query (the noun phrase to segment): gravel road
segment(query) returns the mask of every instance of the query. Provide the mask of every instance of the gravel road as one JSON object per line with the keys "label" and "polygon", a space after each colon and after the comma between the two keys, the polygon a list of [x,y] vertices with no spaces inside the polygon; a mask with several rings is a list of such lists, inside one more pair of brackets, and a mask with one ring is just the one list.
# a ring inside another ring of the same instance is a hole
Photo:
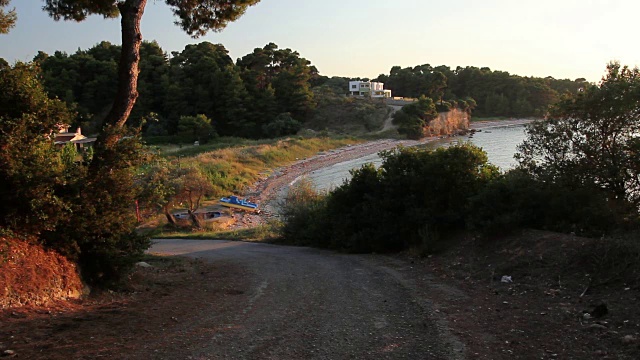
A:
{"label": "gravel road", "polygon": [[[443,293],[442,286],[430,281],[423,273],[414,272],[409,262],[379,255],[356,256],[300,247],[290,247],[253,243],[218,241],[157,240],[149,251],[155,254],[186,256],[212,262],[230,264],[245,269],[238,274],[247,278],[247,286],[236,294],[235,300],[215,314],[202,314],[202,323],[215,319],[218,327],[213,336],[185,349],[185,358],[201,359],[464,359],[464,346],[449,332],[446,320],[437,309],[438,305],[428,300],[429,283],[438,288],[432,290]],[[454,289],[444,289],[451,297],[462,296]],[[189,327],[197,327],[202,324],[192,323]]]}

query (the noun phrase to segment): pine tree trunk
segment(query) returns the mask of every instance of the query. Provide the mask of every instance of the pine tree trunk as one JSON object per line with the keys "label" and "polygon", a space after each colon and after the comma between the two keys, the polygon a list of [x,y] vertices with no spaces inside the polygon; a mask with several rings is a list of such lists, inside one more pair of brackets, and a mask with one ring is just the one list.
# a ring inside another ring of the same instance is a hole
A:
{"label": "pine tree trunk", "polygon": [[129,0],[118,5],[121,13],[122,48],[118,73],[118,86],[116,96],[111,111],[104,120],[105,124],[111,124],[121,127],[125,124],[138,97],[137,86],[138,82],[140,55],[140,48],[142,41],[142,36],[140,26],[147,0]]}
{"label": "pine tree trunk", "polygon": [[95,147],[94,161],[92,163],[93,170],[105,165],[104,162],[108,162],[103,156],[120,138],[116,130],[124,126],[138,97],[137,86],[138,82],[140,55],[140,48],[142,41],[142,36],[140,26],[147,0],[127,0],[118,4],[121,17],[121,25],[122,47],[118,70],[118,85],[116,95],[111,110],[103,121]]}

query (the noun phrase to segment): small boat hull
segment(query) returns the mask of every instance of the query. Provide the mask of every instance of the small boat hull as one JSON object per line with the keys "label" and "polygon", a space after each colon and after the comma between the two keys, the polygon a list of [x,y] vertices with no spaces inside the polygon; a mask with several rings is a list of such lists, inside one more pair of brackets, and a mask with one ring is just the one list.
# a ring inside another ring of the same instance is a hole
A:
{"label": "small boat hull", "polygon": [[227,198],[222,198],[219,200],[219,204],[226,207],[240,209],[248,211],[257,211],[259,206],[255,203],[250,202],[245,199],[240,199],[235,196],[231,196]]}

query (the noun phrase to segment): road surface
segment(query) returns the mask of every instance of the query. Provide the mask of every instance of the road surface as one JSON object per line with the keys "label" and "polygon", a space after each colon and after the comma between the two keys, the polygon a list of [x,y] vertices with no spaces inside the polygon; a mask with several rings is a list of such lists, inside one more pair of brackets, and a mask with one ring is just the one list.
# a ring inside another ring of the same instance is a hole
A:
{"label": "road surface", "polygon": [[[377,255],[346,255],[315,249],[240,242],[188,240],[155,240],[150,252],[155,254],[188,256],[206,261],[230,264],[246,269],[242,276],[248,276],[247,287],[238,293],[235,301],[217,314],[202,314],[202,323],[215,317],[219,328],[197,348],[186,349],[185,358],[201,359],[464,359],[464,347],[449,331],[448,323],[428,296],[430,290],[448,293],[451,297],[464,296],[455,289],[449,289],[438,284],[427,275],[413,270],[409,261]],[[201,326],[195,322],[191,327]]]}

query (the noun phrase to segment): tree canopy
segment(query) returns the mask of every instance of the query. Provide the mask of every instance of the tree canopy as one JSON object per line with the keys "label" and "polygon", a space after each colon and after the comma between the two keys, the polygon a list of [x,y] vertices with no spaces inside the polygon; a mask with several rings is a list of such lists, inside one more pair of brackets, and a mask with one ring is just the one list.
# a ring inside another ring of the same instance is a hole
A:
{"label": "tree canopy", "polygon": [[17,20],[17,15],[14,9],[6,11],[2,7],[8,6],[11,0],[0,0],[0,34],[6,34],[14,27]]}
{"label": "tree canopy", "polygon": [[[221,0],[165,0],[164,2],[171,7],[174,14],[178,19],[175,23],[190,35],[197,37],[205,34],[209,31],[219,31],[227,26],[229,22],[232,22],[241,17],[249,6],[257,4],[260,0],[235,0],[231,1]],[[64,19],[65,20],[82,21],[91,15],[100,15],[106,18],[115,18],[119,16],[123,8],[131,6],[144,8],[148,0],[128,0],[124,1],[108,0],[45,0],[45,10],[56,20]]]}
{"label": "tree canopy", "polygon": [[[140,72],[138,78],[139,97],[131,113],[128,124],[142,125],[147,135],[174,135],[178,133],[178,124],[182,116],[195,116],[202,114],[211,119],[217,133],[224,136],[236,136],[258,138],[289,134],[297,127],[283,126],[281,114],[288,113],[293,122],[287,122],[291,125],[308,120],[317,104],[311,86],[319,76],[315,67],[307,60],[291,49],[280,49],[272,43],[256,50],[234,63],[224,45],[207,42],[187,45],[182,51],[173,51],[170,58],[156,42],[142,42],[140,50]],[[90,133],[97,132],[116,92],[117,65],[121,47],[104,41],[87,50],[79,50],[71,55],[57,51],[51,55],[41,52],[33,59],[42,67],[45,87],[49,94],[62,99],[78,112],[77,124]],[[142,122],[152,114],[154,121]],[[277,121],[278,125],[269,125]]]}
{"label": "tree canopy", "polygon": [[[140,60],[140,49],[142,42],[142,36],[140,25],[147,0],[45,0],[44,10],[56,20],[65,20],[82,21],[91,15],[100,15],[107,18],[121,17],[121,26],[122,42],[120,56],[118,61],[117,86],[112,106],[102,122],[101,132],[96,145],[96,152],[94,166],[104,166],[102,152],[107,151],[118,140],[116,135],[117,131],[109,131],[108,127],[122,127],[128,119],[139,95],[138,90],[138,79]],[[166,4],[170,6],[178,19],[176,23],[185,31],[192,36],[197,37],[204,34],[208,31],[218,31],[224,28],[230,21],[234,21],[242,15],[248,7],[256,4],[261,0],[165,0]]]}
{"label": "tree canopy", "polygon": [[478,116],[541,117],[545,115],[549,106],[559,100],[565,92],[576,94],[578,90],[589,85],[583,77],[575,80],[516,76],[503,71],[496,71],[485,67],[481,68],[471,66],[451,68],[443,65],[434,67],[428,64],[404,68],[397,66],[392,68],[389,75],[383,74],[376,79],[385,83],[385,88],[391,89],[394,95],[413,98],[428,96],[435,100],[452,100],[471,97],[477,101],[477,107],[474,113]]}
{"label": "tree canopy", "polygon": [[547,121],[536,122],[527,129],[527,139],[519,148],[519,161],[521,166],[536,177],[546,181],[560,181],[578,186],[595,185],[607,193],[610,203],[620,205],[626,203],[631,204],[636,210],[640,202],[640,114],[640,70],[621,65],[615,61],[607,66],[607,73],[598,86],[591,86],[576,95],[568,96],[554,106]]}

